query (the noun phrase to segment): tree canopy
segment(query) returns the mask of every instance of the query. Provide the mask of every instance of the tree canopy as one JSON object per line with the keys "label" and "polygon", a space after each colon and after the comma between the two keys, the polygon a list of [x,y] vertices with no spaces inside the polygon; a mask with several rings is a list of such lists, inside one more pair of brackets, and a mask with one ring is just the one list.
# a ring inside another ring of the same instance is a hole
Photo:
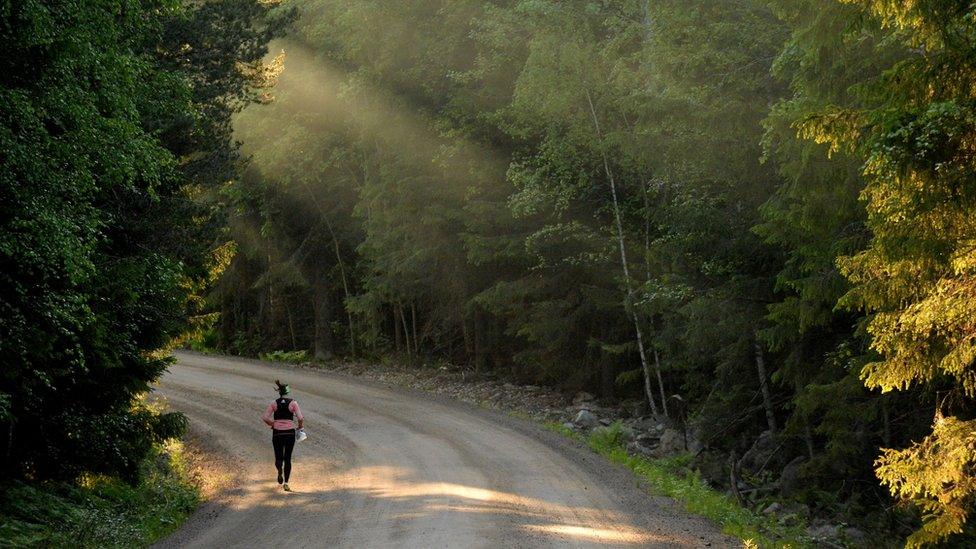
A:
{"label": "tree canopy", "polygon": [[103,0],[82,3],[34,0],[0,3],[0,36],[9,50],[0,63],[0,420],[8,433],[0,449],[23,443],[49,450],[7,469],[35,476],[103,469],[126,470],[129,450],[179,429],[179,419],[146,415],[133,402],[166,368],[164,348],[192,328],[223,352],[252,355],[275,350],[308,351],[316,360],[393,358],[415,367],[446,363],[485,376],[597,393],[608,402],[641,401],[655,418],[683,428],[702,445],[693,462],[710,483],[725,486],[743,455],[770,441],[775,450],[742,480],[758,500],[774,492],[829,516],[842,515],[919,545],[964,539],[976,490],[976,368],[976,167],[976,55],[972,3],[955,0],[309,0],[291,8],[260,0]]}

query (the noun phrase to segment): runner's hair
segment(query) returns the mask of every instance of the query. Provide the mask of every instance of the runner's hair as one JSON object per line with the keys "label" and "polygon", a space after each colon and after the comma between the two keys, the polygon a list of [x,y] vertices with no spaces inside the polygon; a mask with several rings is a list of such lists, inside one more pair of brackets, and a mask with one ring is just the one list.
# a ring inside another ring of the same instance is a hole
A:
{"label": "runner's hair", "polygon": [[282,396],[288,392],[288,386],[287,384],[283,384],[277,379],[275,380],[276,388],[277,392]]}

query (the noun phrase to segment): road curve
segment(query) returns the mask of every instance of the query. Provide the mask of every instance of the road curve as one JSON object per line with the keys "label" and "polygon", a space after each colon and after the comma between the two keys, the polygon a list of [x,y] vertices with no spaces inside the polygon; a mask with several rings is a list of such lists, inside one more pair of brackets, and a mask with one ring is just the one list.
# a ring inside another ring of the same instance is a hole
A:
{"label": "road curve", "polygon": [[[285,367],[254,361],[178,352],[178,359],[156,388],[172,407],[188,415],[195,438],[203,440],[211,459],[232,480],[229,487],[199,509],[183,527],[157,545],[161,547],[595,547],[722,547],[739,545],[706,520],[683,513],[670,499],[648,496],[629,473],[569,441],[524,421],[450,400],[331,373]],[[276,483],[269,432],[259,416],[274,396],[273,379],[289,383],[304,412],[309,439],[296,445],[290,493],[282,492]]]}

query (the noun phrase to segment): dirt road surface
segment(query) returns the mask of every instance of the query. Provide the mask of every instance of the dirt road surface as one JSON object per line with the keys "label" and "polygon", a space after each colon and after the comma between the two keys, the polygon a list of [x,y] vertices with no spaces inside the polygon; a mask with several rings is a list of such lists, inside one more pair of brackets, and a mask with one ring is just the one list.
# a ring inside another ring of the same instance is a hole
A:
{"label": "dirt road surface", "polygon": [[[724,547],[740,545],[704,519],[687,515],[670,499],[648,496],[631,474],[580,446],[531,423],[466,404],[349,377],[246,360],[178,352],[178,361],[162,379],[157,391],[173,408],[187,413],[195,439],[203,441],[208,470],[229,479],[226,486],[158,547],[409,547],[426,548],[471,547]],[[276,483],[269,429],[260,420],[261,413],[274,398],[273,379],[289,383],[305,415],[308,440],[296,444],[290,494],[282,491]]]}

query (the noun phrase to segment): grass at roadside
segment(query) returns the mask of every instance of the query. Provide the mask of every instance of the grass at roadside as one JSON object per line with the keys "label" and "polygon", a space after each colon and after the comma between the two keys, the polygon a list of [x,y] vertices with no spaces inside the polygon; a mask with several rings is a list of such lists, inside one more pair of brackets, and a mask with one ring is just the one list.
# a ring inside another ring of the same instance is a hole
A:
{"label": "grass at roadside", "polygon": [[76,482],[11,483],[0,487],[0,547],[144,547],[173,531],[197,507],[200,492],[191,480],[184,447],[179,441],[172,441],[157,449],[142,464],[139,484],[132,486],[115,478],[98,475],[87,476]]}
{"label": "grass at roadside", "polygon": [[806,537],[801,526],[784,527],[774,519],[754,512],[739,505],[728,496],[711,488],[694,472],[688,472],[686,466],[691,457],[687,455],[664,459],[649,459],[628,454],[623,442],[621,426],[617,423],[609,427],[595,430],[587,437],[559,424],[549,423],[545,427],[585,444],[611,461],[625,466],[649,485],[650,489],[656,494],[673,498],[683,504],[688,511],[708,518],[720,525],[724,533],[739,538],[749,547],[785,547],[796,548],[812,546]]}

